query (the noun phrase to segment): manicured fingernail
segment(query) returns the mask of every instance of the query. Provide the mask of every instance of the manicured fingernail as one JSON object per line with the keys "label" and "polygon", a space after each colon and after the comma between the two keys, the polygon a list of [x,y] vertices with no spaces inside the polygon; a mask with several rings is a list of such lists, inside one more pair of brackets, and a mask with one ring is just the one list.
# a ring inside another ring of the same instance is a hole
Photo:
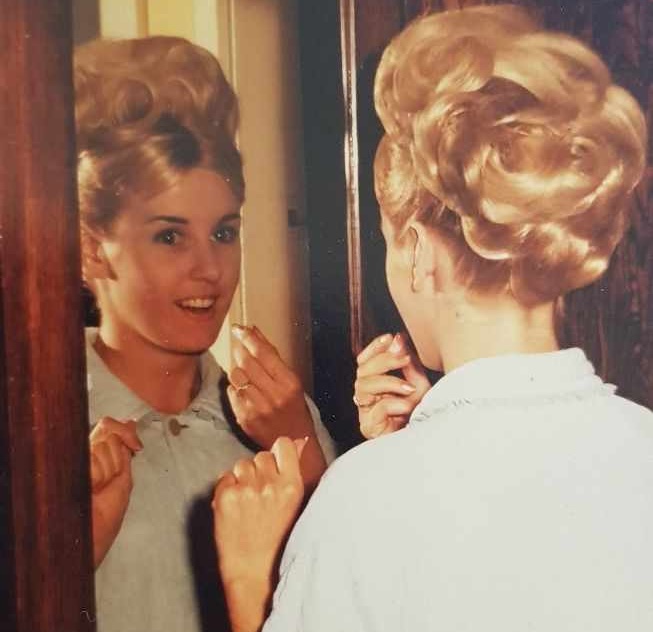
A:
{"label": "manicured fingernail", "polygon": [[242,340],[247,332],[247,328],[239,324],[232,324],[231,327],[231,332],[238,340]]}
{"label": "manicured fingernail", "polygon": [[401,388],[404,392],[408,393],[412,393],[416,390],[415,387],[407,383],[405,383],[401,385]]}
{"label": "manicured fingernail", "polygon": [[389,343],[392,336],[391,334],[384,334],[379,338],[378,343],[381,346],[386,344]]}
{"label": "manicured fingernail", "polygon": [[401,340],[399,336],[400,335],[395,335],[392,343],[389,349],[390,352],[393,353],[397,354],[401,352],[402,351],[402,347]]}
{"label": "manicured fingernail", "polygon": [[305,447],[309,440],[309,436],[307,436],[300,439],[295,440],[295,441],[298,457],[301,458],[303,452]]}

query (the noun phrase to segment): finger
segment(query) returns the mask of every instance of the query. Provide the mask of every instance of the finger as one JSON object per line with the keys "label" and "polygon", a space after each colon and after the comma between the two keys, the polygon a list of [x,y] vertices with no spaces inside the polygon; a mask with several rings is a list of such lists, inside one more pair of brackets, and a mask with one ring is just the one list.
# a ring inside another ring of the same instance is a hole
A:
{"label": "finger", "polygon": [[128,421],[120,423],[119,422],[112,432],[119,437],[127,448],[133,453],[143,449],[143,445],[137,434],[137,426],[135,420],[128,420]]}
{"label": "finger", "polygon": [[256,468],[259,479],[260,478],[267,481],[273,480],[279,473],[274,455],[270,452],[266,451],[262,451],[257,453],[254,458],[254,464]]}
{"label": "finger", "polygon": [[105,439],[120,423],[120,422],[110,417],[102,417],[92,429],[90,436],[91,441],[97,441]]}
{"label": "finger", "polygon": [[245,402],[244,398],[239,397],[238,392],[234,386],[229,385],[226,390],[228,399],[236,419],[243,419],[246,412]]}
{"label": "finger", "polygon": [[293,440],[297,453],[299,461],[301,462],[301,458],[305,448],[310,439],[311,438],[307,436],[302,438]]}
{"label": "finger", "polygon": [[253,461],[249,459],[241,459],[234,464],[233,472],[238,484],[254,486],[256,483],[256,472]]}
{"label": "finger", "polygon": [[216,512],[222,508],[222,501],[227,493],[232,490],[237,486],[237,479],[231,471],[225,471],[218,479],[215,486],[213,495],[212,504],[213,511]]}
{"label": "finger", "polygon": [[117,434],[113,433],[105,439],[105,444],[108,446],[114,475],[118,474],[124,470],[126,465],[131,457],[131,451],[126,447],[121,438]]}
{"label": "finger", "polygon": [[396,426],[399,420],[404,426],[415,404],[401,398],[393,398],[389,397],[380,400],[368,411],[364,414],[360,414],[360,429],[363,435],[368,438],[372,438],[384,433],[392,418],[398,418],[393,422]]}
{"label": "finger", "polygon": [[242,388],[246,387],[251,382],[248,375],[244,370],[237,366],[229,373],[228,378],[230,383],[237,391]]}
{"label": "finger", "polygon": [[90,456],[91,458],[91,487],[92,491],[97,491],[103,487],[107,477],[105,473],[101,459],[92,452]]}
{"label": "finger", "polygon": [[408,396],[412,395],[415,391],[415,387],[411,384],[395,376],[382,374],[359,378],[355,383],[355,392],[357,399],[361,402],[366,402],[381,395],[390,394]]}
{"label": "finger", "polygon": [[357,371],[357,375],[363,377],[371,375],[376,375],[386,373],[390,371],[401,369],[410,361],[410,356],[406,353],[399,355],[385,351],[373,357],[366,362],[358,366]]}
{"label": "finger", "polygon": [[276,379],[283,378],[289,370],[287,366],[280,356],[277,350],[258,329],[254,327],[250,328],[234,325],[232,328],[232,332],[250,354],[256,359],[271,378]]}
{"label": "finger", "polygon": [[431,386],[430,382],[421,364],[422,363],[416,363],[412,358],[401,370],[406,381],[414,386],[416,390],[424,391],[429,389]]}
{"label": "finger", "polygon": [[250,383],[246,388],[235,389],[235,396],[240,402],[240,409],[244,419],[251,417],[265,417],[272,414],[272,407],[267,397],[254,383]]}
{"label": "finger", "polygon": [[367,345],[357,356],[357,362],[359,365],[364,363],[380,352],[386,351],[393,339],[392,334],[387,333],[379,336]]}
{"label": "finger", "polygon": [[431,386],[430,382],[427,376],[424,368],[411,344],[407,341],[405,334],[399,334],[400,345],[402,352],[406,352],[410,358],[409,362],[402,368],[403,375],[407,381],[415,386],[417,390],[424,391],[428,390]]}
{"label": "finger", "polygon": [[276,461],[279,473],[285,478],[301,478],[298,452],[294,441],[286,437],[279,437],[275,442],[270,450]]}
{"label": "finger", "polygon": [[121,422],[109,417],[103,417],[95,427],[91,433],[91,441],[104,440],[113,434],[118,436],[127,447],[133,452],[137,452],[143,449],[143,445],[137,434],[137,427],[135,421],[131,420]]}
{"label": "finger", "polygon": [[233,348],[233,353],[234,363],[238,368],[246,373],[251,383],[256,385],[261,390],[267,394],[274,392],[278,388],[273,379],[256,357],[242,344],[235,344]]}
{"label": "finger", "polygon": [[103,441],[97,442],[91,446],[91,453],[95,459],[95,463],[102,473],[102,485],[108,483],[111,479],[115,477],[117,470],[116,464],[112,458],[110,446],[108,444],[104,439]]}

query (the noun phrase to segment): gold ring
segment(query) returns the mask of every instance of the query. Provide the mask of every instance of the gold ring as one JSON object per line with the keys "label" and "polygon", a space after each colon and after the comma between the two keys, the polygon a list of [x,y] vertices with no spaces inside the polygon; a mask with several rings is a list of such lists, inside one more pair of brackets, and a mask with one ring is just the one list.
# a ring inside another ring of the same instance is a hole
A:
{"label": "gold ring", "polygon": [[360,409],[364,409],[372,407],[376,402],[378,400],[374,397],[367,403],[363,403],[359,401],[356,395],[354,394],[352,398],[355,405]]}
{"label": "gold ring", "polygon": [[250,386],[252,385],[251,381],[248,381],[243,384],[235,386],[236,392],[239,392],[245,390]]}

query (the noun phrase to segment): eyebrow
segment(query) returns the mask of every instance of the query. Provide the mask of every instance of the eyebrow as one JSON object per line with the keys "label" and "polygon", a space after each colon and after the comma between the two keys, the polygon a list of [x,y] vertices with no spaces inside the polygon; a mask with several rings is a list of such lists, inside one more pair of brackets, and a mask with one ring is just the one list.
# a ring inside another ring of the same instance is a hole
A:
{"label": "eyebrow", "polygon": [[[174,224],[186,225],[189,223],[188,219],[182,217],[169,215],[157,215],[149,218],[146,222],[148,224],[159,221]],[[230,213],[220,218],[219,223],[238,221],[242,218],[239,213]]]}

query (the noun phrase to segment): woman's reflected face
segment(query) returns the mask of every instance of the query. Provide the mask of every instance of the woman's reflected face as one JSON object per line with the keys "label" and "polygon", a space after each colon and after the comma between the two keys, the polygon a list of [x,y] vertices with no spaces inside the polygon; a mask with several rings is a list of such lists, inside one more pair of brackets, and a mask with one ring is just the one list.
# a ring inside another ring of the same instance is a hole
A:
{"label": "woman's reflected face", "polygon": [[114,221],[108,234],[99,239],[99,251],[105,262],[107,274],[90,280],[102,314],[102,327],[111,327],[112,333],[128,338],[136,334],[158,347],[179,353],[197,353],[206,350],[215,340],[229,308],[239,278],[240,258],[240,204],[223,178],[214,172],[199,167],[185,172],[171,188],[151,198],[130,197]]}

